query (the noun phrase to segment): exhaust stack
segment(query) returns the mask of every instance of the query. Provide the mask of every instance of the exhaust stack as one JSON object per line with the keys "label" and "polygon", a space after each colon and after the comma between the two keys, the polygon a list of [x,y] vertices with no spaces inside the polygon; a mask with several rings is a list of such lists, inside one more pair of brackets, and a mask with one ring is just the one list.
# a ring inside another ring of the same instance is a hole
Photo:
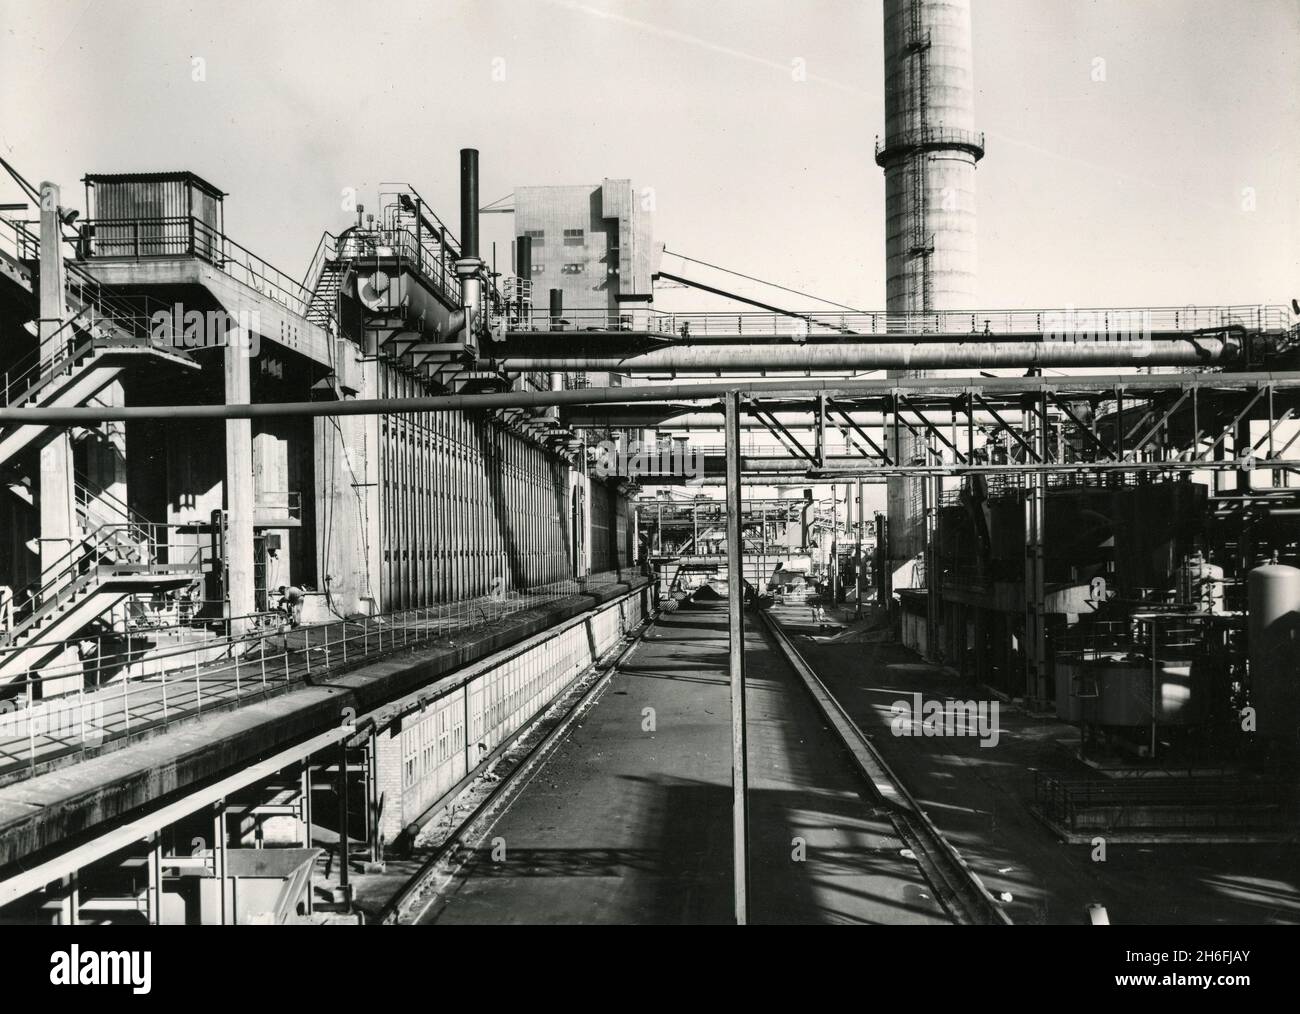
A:
{"label": "exhaust stack", "polygon": [[479,200],[478,153],[477,149],[462,149],[460,153],[461,183],[460,191],[461,205],[461,251],[455,267],[462,286],[462,302],[464,310],[464,338],[467,345],[474,347],[482,311],[483,295],[482,262],[479,256],[478,205]]}

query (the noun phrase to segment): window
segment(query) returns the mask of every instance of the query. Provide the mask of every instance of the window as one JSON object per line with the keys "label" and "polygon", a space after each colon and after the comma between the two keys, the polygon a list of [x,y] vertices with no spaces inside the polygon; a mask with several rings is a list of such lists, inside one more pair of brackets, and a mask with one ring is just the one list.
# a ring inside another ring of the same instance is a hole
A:
{"label": "window", "polygon": [[564,246],[580,246],[584,245],[585,239],[585,234],[583,229],[564,229]]}
{"label": "window", "polygon": [[580,274],[585,272],[585,264],[581,263],[565,263],[562,268],[562,274]]}
{"label": "window", "polygon": [[533,275],[539,275],[544,273],[545,265],[538,263],[531,264],[531,270]]}
{"label": "window", "polygon": [[545,234],[544,230],[525,230],[524,236],[531,239],[536,244],[543,244],[545,239]]}

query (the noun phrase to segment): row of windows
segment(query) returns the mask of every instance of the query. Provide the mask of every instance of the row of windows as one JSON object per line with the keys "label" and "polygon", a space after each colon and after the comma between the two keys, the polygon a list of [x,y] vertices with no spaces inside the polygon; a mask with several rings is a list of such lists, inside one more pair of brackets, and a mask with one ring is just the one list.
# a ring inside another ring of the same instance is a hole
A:
{"label": "row of windows", "polygon": [[[586,265],[583,263],[566,263],[561,266],[561,274],[582,274],[586,272]],[[545,273],[545,264],[534,263],[531,267],[532,275],[540,275]],[[618,268],[611,266],[606,273],[612,276],[619,274]]]}
{"label": "row of windows", "polygon": [[[585,241],[585,230],[578,228],[563,230],[563,242],[565,246],[583,246]],[[524,236],[530,239],[536,244],[545,244],[545,230],[525,230]]]}

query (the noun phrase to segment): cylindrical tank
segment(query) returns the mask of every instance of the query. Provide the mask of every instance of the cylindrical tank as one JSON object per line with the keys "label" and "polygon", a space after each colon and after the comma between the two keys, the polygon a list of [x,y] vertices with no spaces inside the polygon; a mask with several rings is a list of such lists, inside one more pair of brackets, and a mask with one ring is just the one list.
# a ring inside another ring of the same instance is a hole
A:
{"label": "cylindrical tank", "polygon": [[1250,570],[1247,583],[1249,620],[1248,625],[1248,653],[1250,669],[1250,700],[1255,713],[1257,733],[1268,738],[1295,741],[1300,725],[1300,569],[1285,565],[1269,564]]}
{"label": "cylindrical tank", "polygon": [[1224,610],[1224,573],[1222,567],[1207,562],[1197,553],[1181,564],[1176,574],[1177,601],[1195,606],[1198,611],[1222,614]]}

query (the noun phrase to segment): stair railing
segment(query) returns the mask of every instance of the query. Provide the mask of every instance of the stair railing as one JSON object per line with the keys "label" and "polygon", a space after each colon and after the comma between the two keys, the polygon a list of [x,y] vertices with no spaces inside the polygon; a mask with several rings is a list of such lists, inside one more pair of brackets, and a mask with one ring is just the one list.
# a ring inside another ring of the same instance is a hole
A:
{"label": "stair railing", "polygon": [[[118,573],[175,573],[202,570],[202,543],[193,544],[189,555],[179,559],[171,559],[181,547],[169,545],[167,537],[170,530],[188,527],[151,523],[144,524],[107,524],[92,530],[86,538],[77,542],[46,571],[52,575],[24,600],[14,602],[14,626],[0,634],[0,645],[10,644],[39,621],[40,617],[98,579],[102,570]],[[162,547],[168,548],[168,562],[159,560]],[[123,549],[122,541],[135,549]]]}

